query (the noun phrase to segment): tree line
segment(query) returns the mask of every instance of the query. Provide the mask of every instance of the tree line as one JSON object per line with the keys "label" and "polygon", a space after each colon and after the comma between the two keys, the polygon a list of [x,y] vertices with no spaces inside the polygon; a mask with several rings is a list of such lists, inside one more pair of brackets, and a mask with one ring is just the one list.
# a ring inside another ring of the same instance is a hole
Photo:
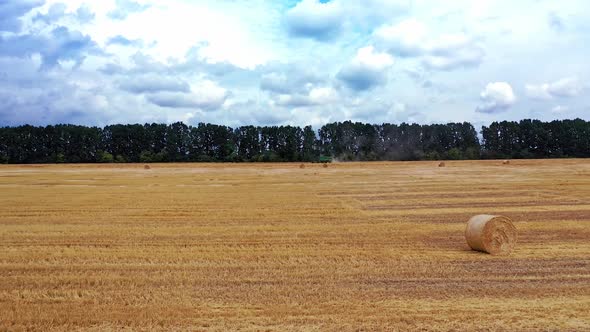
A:
{"label": "tree line", "polygon": [[519,122],[495,122],[481,130],[481,142],[473,125],[467,122],[457,123],[422,125],[416,124],[369,124],[349,121],[326,124],[316,131],[310,126],[244,126],[233,128],[227,126],[203,123],[193,127],[180,122],[170,124],[144,124],[110,125],[103,128],[72,125],[53,125],[38,127],[28,125],[0,128],[0,163],[26,164],[33,163],[190,162],[310,162],[327,161],[333,158],[346,161],[469,159],[492,158],[527,158],[590,157],[590,122],[579,119],[571,120],[543,122],[536,120],[523,120]]}

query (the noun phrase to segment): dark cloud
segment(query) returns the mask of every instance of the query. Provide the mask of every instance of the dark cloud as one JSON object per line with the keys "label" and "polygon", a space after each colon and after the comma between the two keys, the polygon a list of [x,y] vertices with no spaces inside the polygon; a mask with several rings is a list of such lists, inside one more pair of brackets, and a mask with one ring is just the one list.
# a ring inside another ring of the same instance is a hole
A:
{"label": "dark cloud", "polygon": [[344,82],[351,89],[359,91],[368,90],[376,86],[386,83],[387,77],[384,72],[371,70],[359,65],[354,65],[350,66],[346,66],[338,73],[337,78]]}
{"label": "dark cloud", "polygon": [[51,31],[50,35],[32,35],[30,34],[6,37],[0,37],[0,55],[20,57],[30,56],[37,53],[42,56],[43,64],[45,68],[50,68],[56,66],[59,60],[71,60],[80,65],[87,53],[98,52],[100,51],[90,37],[84,35],[77,31],[72,31],[65,27],[58,27]]}
{"label": "dark cloud", "polygon": [[[115,63],[110,63],[102,67],[100,71],[107,75],[124,75],[128,76],[139,75],[150,73],[167,76],[180,76],[203,75],[220,79],[226,78],[230,81],[234,81],[238,80],[243,76],[251,75],[251,71],[239,68],[227,62],[215,63],[208,63],[189,53],[184,60],[171,60],[165,63],[156,60],[152,57],[141,52],[137,52],[130,58],[132,65],[127,68]],[[131,46],[140,44],[145,45],[142,40],[130,40],[121,36],[117,36],[110,39],[107,43],[109,45],[118,45]]]}
{"label": "dark cloud", "polygon": [[23,124],[42,125],[61,123],[96,124],[105,120],[110,114],[104,110],[107,104],[107,98],[103,95],[104,91],[93,89],[82,89],[77,85],[66,82],[58,69],[50,72],[36,70],[37,64],[32,59],[0,58],[0,69],[4,74],[5,79],[0,79],[0,125],[19,125]]}
{"label": "dark cloud", "polygon": [[316,104],[307,96],[297,94],[295,95],[283,95],[277,99],[277,104],[281,106],[294,107],[303,107],[312,106]]}
{"label": "dark cloud", "polygon": [[84,35],[78,31],[72,31],[65,27],[58,27],[51,32],[51,39],[48,39],[47,47],[40,52],[43,56],[44,65],[54,66],[58,60],[73,60],[79,63],[83,60],[85,53],[94,51],[98,52],[98,48],[95,43],[89,36]]}
{"label": "dark cloud", "polygon": [[20,32],[22,25],[21,17],[35,8],[43,5],[45,0],[0,0],[0,32],[4,31],[11,32]]}
{"label": "dark cloud", "polygon": [[376,52],[372,46],[359,49],[355,57],[338,72],[337,78],[346,84],[350,88],[359,91],[368,90],[376,86],[387,83],[389,68],[393,65],[394,61],[393,57],[385,53]]}

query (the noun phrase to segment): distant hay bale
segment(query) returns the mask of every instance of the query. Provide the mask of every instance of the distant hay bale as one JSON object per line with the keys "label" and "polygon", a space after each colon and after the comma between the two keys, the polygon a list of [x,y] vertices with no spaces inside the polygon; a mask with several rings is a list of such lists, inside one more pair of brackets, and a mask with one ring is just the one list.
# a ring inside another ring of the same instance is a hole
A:
{"label": "distant hay bale", "polygon": [[504,165],[509,165],[510,164],[510,160],[505,160],[501,163]]}
{"label": "distant hay bale", "polygon": [[323,163],[323,167],[322,165],[323,168],[328,168],[328,166],[329,168],[328,163]]}
{"label": "distant hay bale", "polygon": [[299,167],[301,169],[305,169],[305,164],[300,164]]}
{"label": "distant hay bale", "polygon": [[502,216],[484,215],[476,215],[468,221],[465,233],[466,240],[471,249],[488,253],[492,255],[508,255],[513,249],[517,240],[517,232],[515,227],[510,219]]}
{"label": "distant hay bale", "polygon": [[148,165],[144,165],[144,169],[147,170],[151,169],[152,168]]}
{"label": "distant hay bale", "polygon": [[446,163],[444,162],[440,162],[438,166],[439,167],[446,167]]}

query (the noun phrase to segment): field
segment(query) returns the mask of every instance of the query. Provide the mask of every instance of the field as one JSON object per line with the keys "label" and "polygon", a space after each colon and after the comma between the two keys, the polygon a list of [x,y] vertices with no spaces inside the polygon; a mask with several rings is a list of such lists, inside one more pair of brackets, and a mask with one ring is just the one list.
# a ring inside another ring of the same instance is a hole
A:
{"label": "field", "polygon": [[[441,169],[437,162],[339,163],[324,167],[312,164],[208,164],[153,164],[149,170],[142,165],[90,165],[0,166],[0,331],[152,330],[203,331],[363,331],[384,330],[467,331],[590,330],[590,160],[514,161],[509,166],[497,161],[449,162]],[[470,216],[483,213],[500,214],[513,218],[519,233],[518,245],[511,256],[492,256],[468,250],[464,236],[465,225]]]}

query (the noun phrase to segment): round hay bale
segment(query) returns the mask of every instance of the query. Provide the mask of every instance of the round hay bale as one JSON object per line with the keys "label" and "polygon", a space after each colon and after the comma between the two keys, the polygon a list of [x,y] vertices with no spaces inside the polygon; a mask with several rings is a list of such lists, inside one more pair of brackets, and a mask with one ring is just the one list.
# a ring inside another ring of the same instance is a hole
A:
{"label": "round hay bale", "polygon": [[144,165],[144,169],[147,170],[151,169],[152,168],[148,165]]}
{"label": "round hay bale", "polygon": [[323,163],[323,167],[322,165],[323,168],[328,168],[328,163]]}
{"label": "round hay bale", "polygon": [[301,169],[305,169],[305,164],[300,164],[299,167]]}
{"label": "round hay bale", "polygon": [[502,216],[486,215],[476,215],[468,221],[465,233],[467,243],[473,250],[485,252],[494,255],[508,255],[513,249],[517,240],[517,232],[515,227],[510,219]]}
{"label": "round hay bale", "polygon": [[505,160],[501,163],[504,165],[509,165],[510,164],[510,160]]}
{"label": "round hay bale", "polygon": [[446,167],[446,163],[444,162],[440,162],[438,166],[439,167]]}

